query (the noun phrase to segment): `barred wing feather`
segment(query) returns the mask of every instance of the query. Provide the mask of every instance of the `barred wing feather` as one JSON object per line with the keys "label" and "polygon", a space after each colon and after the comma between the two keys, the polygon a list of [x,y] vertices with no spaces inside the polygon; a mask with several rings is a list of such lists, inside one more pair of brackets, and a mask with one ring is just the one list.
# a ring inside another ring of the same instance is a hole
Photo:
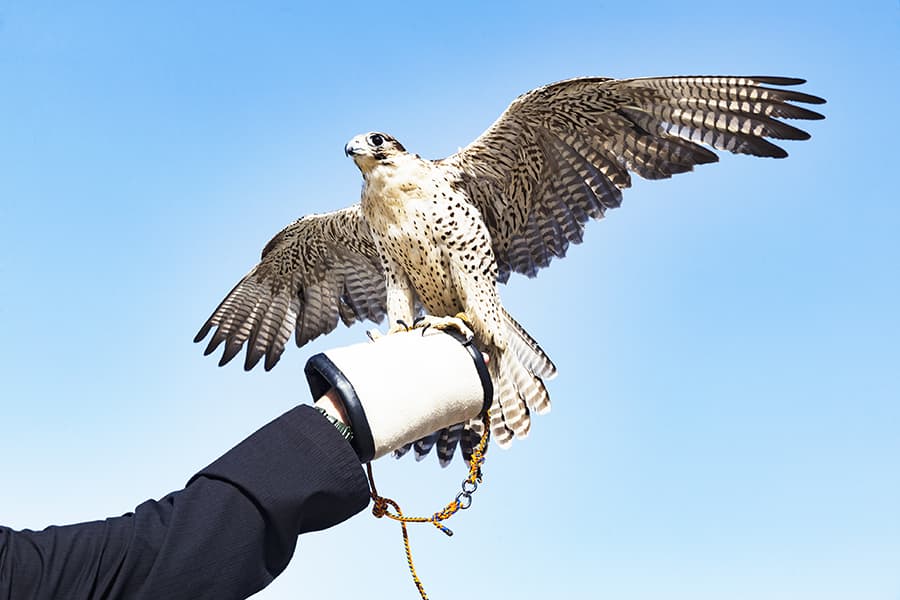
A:
{"label": "barred wing feather", "polygon": [[533,90],[517,98],[493,125],[474,142],[456,154],[438,162],[479,209],[491,232],[500,281],[505,283],[511,270],[533,277],[555,257],[564,257],[570,243],[581,243],[586,221],[601,218],[606,210],[620,205],[622,190],[631,186],[631,172],[647,179],[660,179],[692,170],[695,165],[718,161],[717,155],[706,146],[735,153],[781,158],[788,153],[767,139],[805,140],[809,134],[778,119],[820,120],[824,116],[794,103],[822,104],[824,99],[785,88],[805,82],[794,78],[717,76],[713,77],[670,77],[633,79],[581,78],[562,81]]}
{"label": "barred wing feather", "polygon": [[264,367],[269,371],[278,361],[292,332],[298,346],[335,329],[339,320],[348,326],[357,321],[367,320],[380,323],[386,312],[386,297],[384,277],[369,230],[361,218],[359,206],[355,205],[335,212],[305,216],[283,229],[264,248],[260,262],[233,288],[201,328],[193,341],[199,342],[215,329],[205,352],[208,356],[224,343],[224,350],[219,365],[227,364],[246,345],[247,349],[244,368],[249,371],[265,356]]}

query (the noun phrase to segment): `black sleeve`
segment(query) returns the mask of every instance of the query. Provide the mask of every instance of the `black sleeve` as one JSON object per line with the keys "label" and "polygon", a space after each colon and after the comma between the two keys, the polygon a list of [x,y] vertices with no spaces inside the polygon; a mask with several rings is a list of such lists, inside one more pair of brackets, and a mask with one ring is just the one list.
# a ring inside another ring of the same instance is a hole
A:
{"label": "black sleeve", "polygon": [[328,421],[309,406],[298,406],[262,428],[191,479],[183,490],[169,494],[160,500],[143,502],[133,513],[105,520],[34,531],[14,531],[0,526],[0,599],[65,598],[217,599],[244,598],[263,588],[288,565],[300,533],[324,529],[342,521],[365,508],[369,499],[367,481],[355,452]]}

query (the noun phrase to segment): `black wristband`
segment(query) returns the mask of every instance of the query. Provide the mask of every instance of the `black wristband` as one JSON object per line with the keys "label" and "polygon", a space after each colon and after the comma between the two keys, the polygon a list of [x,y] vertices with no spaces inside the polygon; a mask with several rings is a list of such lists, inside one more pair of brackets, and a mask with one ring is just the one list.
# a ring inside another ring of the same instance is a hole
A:
{"label": "black wristband", "polygon": [[313,398],[319,398],[333,388],[338,392],[352,429],[353,437],[348,440],[363,463],[370,462],[375,456],[375,444],[365,412],[353,386],[344,374],[324,353],[313,355],[308,361],[304,370]]}
{"label": "black wristband", "polygon": [[351,441],[354,435],[352,427],[342,422],[338,419],[330,414],[323,408],[318,406],[314,406],[315,410],[324,416],[328,421],[332,423],[344,439]]}

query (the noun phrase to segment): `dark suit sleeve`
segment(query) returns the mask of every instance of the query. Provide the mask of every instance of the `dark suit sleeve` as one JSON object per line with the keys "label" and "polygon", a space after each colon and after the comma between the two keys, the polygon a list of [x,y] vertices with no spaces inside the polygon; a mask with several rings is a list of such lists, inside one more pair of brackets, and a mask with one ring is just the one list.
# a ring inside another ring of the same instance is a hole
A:
{"label": "dark suit sleeve", "polygon": [[0,527],[0,599],[63,598],[125,598],[210,599],[245,598],[264,587],[285,568],[293,554],[298,534],[330,527],[361,511],[369,502],[367,481],[355,452],[328,421],[309,406],[300,406],[274,420],[193,477],[184,489],[170,494],[160,500],[143,502],[133,513],[101,521],[22,532]]}

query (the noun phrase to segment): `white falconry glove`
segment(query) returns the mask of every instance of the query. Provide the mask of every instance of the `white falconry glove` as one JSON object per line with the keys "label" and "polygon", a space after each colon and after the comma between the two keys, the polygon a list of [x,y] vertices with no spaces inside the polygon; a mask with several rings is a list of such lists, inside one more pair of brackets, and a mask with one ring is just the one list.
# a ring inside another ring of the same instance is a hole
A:
{"label": "white falconry glove", "polygon": [[337,348],[312,356],[306,364],[305,372],[313,398],[319,398],[333,388],[338,393],[352,430],[351,444],[363,463],[369,462],[431,433],[478,416],[490,407],[493,397],[493,387],[483,355],[471,342],[455,331],[426,328],[387,335],[369,342]]}

